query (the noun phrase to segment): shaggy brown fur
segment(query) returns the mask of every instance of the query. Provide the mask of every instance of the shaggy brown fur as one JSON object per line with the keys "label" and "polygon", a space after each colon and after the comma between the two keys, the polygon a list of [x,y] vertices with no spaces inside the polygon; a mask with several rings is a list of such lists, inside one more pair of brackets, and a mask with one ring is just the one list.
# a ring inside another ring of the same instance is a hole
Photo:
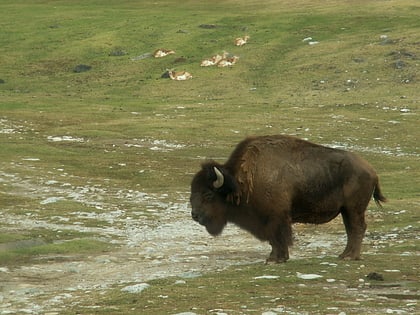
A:
{"label": "shaggy brown fur", "polygon": [[328,222],[341,213],[347,234],[347,246],[339,258],[346,259],[359,259],[362,240],[366,229],[365,211],[372,196],[378,204],[386,201],[380,190],[378,178],[373,168],[364,160],[355,154],[345,151],[322,146],[290,136],[276,135],[274,136],[250,137],[239,143],[226,163],[222,165],[213,161],[205,162],[193,179],[191,189],[192,218],[204,226],[210,234],[217,235],[222,232],[227,222],[231,222],[248,231],[261,240],[268,241],[272,247],[272,251],[267,261],[284,262],[289,258],[288,248],[292,243],[292,222],[321,224]]}

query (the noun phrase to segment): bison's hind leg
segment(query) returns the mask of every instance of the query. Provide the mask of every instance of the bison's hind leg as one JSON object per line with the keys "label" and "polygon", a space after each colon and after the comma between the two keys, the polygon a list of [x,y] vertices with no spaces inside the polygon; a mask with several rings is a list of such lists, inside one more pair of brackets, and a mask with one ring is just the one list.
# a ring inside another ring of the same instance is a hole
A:
{"label": "bison's hind leg", "polygon": [[355,208],[342,208],[341,212],[346,231],[347,237],[347,244],[345,249],[339,257],[340,259],[349,260],[359,260],[361,251],[362,241],[366,230],[365,215],[366,205]]}

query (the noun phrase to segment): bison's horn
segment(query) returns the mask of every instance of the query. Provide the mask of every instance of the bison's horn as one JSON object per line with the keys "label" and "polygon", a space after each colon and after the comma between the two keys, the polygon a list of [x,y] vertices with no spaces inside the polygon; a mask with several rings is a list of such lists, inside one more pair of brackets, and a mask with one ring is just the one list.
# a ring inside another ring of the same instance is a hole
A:
{"label": "bison's horn", "polygon": [[216,174],[217,178],[213,183],[213,187],[217,189],[223,186],[224,181],[224,177],[221,171],[216,167],[214,167],[214,170]]}

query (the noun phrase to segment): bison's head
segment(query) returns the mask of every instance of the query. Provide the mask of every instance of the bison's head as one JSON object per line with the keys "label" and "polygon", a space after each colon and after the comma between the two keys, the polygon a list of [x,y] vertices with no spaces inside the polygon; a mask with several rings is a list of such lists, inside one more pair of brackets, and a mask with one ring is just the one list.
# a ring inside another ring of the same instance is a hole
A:
{"label": "bison's head", "polygon": [[190,200],[192,208],[191,214],[193,219],[205,227],[210,234],[215,236],[221,233],[227,222],[227,210],[229,206],[228,197],[230,195],[236,191],[236,186],[234,178],[221,166],[213,162],[210,162],[202,165],[202,169],[197,173],[193,179],[191,186],[191,195]]}

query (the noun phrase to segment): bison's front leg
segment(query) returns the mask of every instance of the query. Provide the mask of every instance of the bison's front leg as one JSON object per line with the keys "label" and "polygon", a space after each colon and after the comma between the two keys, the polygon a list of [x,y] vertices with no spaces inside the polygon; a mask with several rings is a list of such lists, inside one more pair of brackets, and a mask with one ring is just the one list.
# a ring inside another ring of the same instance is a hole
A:
{"label": "bison's front leg", "polygon": [[272,222],[272,233],[269,239],[270,245],[272,246],[272,250],[269,257],[267,258],[266,263],[281,263],[286,262],[289,258],[289,252],[288,248],[292,243],[292,233],[291,224],[289,219],[282,219],[284,220],[277,221],[277,223]]}
{"label": "bison's front leg", "polygon": [[269,256],[266,260],[266,264],[275,263],[282,263],[286,262],[289,258],[288,246],[283,246],[279,244],[275,243],[273,244],[270,240],[270,245],[272,246],[272,250]]}

